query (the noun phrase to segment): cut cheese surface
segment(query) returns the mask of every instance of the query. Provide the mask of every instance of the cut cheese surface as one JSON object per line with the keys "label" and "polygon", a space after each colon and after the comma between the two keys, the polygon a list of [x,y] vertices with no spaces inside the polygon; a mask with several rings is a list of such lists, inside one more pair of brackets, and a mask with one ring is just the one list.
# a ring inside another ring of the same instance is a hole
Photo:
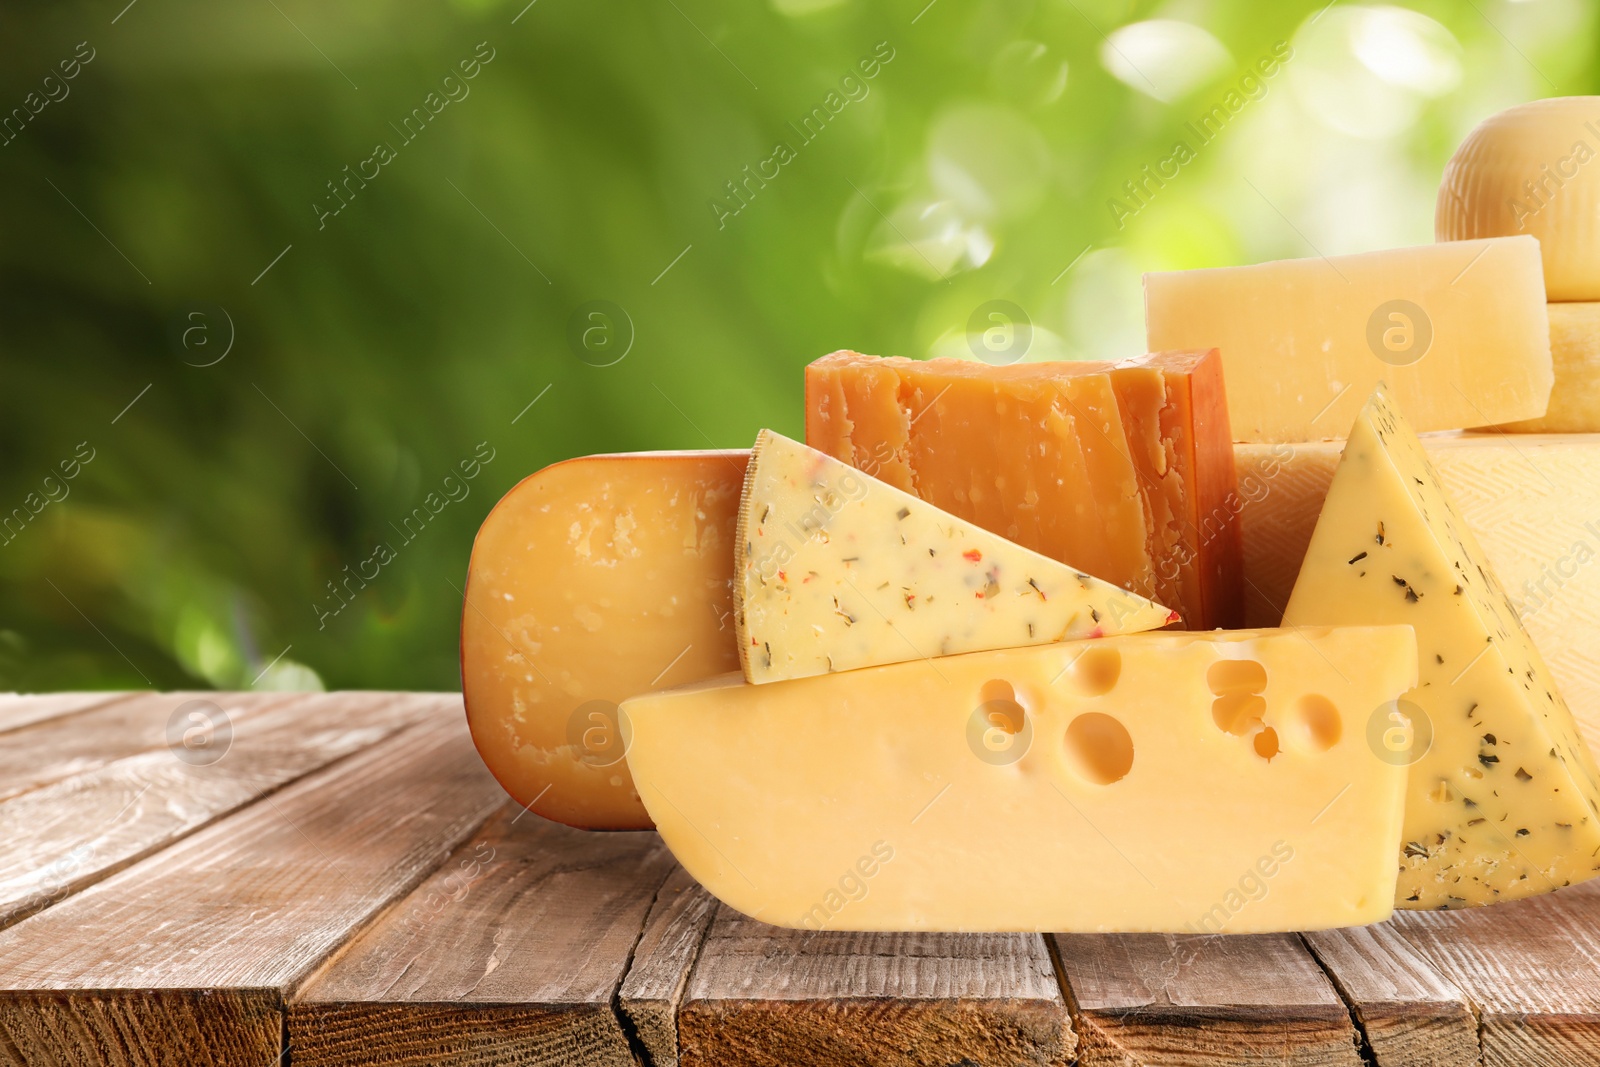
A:
{"label": "cut cheese surface", "polygon": [[1529,237],[1498,237],[1352,255],[1274,262],[1248,266],[1146,274],[1145,279],[1147,336],[1151,349],[1219,346],[1222,353],[1232,427],[1236,440],[1250,442],[1306,441],[1341,437],[1379,380],[1387,381],[1418,430],[1458,429],[1542,416],[1552,384],[1549,327],[1538,243]]}
{"label": "cut cheese surface", "polygon": [[1435,231],[1440,241],[1527,234],[1539,240],[1549,301],[1600,301],[1600,170],[1591,165],[1600,153],[1600,96],[1546,98],[1514,106],[1489,117],[1469,133],[1445,168],[1436,204]]}
{"label": "cut cheese surface", "polygon": [[733,535],[747,453],[740,451],[591,456],[555,464],[521,481],[494,507],[475,539],[465,590],[461,643],[463,688],[468,720],[476,746],[493,774],[517,801],[546,818],[589,829],[648,829],[651,824],[627,771],[617,721],[617,703],[632,695],[738,669],[732,612]]}
{"label": "cut cheese surface", "polygon": [[1548,306],[1554,379],[1548,409],[1543,417],[1504,424],[1497,429],[1520,433],[1600,433],[1600,302],[1553,303]]}
{"label": "cut cheese surface", "polygon": [[1155,629],[1177,620],[1176,612],[1001,538],[808,446],[763,429],[752,451],[735,535],[741,552],[735,578],[735,618],[745,679],[761,683],[930,657]]}
{"label": "cut cheese surface", "polygon": [[662,837],[685,868],[722,901],[757,919],[784,926],[836,930],[1261,932],[1359,925],[1384,919],[1392,910],[1405,769],[1373,757],[1363,733],[1369,715],[1415,683],[1415,636],[1404,626],[1283,631],[1160,632],[965,655],[755,686],[734,676],[628,700],[622,709],[629,764]]}
{"label": "cut cheese surface", "polygon": [[1421,909],[1482,905],[1546,892],[1592,877],[1600,868],[1600,778],[1563,699],[1465,520],[1441,485],[1418,440],[1380,387],[1359,416],[1345,448],[1284,616],[1285,626],[1408,623],[1417,630],[1420,686],[1406,695],[1391,727],[1375,734],[1411,767],[1396,906]]}
{"label": "cut cheese surface", "polygon": [[[1510,595],[1523,624],[1551,670],[1592,751],[1600,752],[1600,567],[1600,434],[1512,435],[1498,433],[1432,434],[1421,439],[1429,459],[1487,556],[1488,563]],[[1278,625],[1303,561],[1342,448],[1341,442],[1305,444],[1245,445],[1237,446],[1249,626]]]}
{"label": "cut cheese surface", "polygon": [[807,367],[807,443],[933,505],[1026,547],[1175,608],[1194,629],[1240,625],[1239,552],[1228,417],[1219,355],[1206,350],[1156,353],[1116,363],[1087,361],[993,366],[955,359],[914,360],[837,351]]}

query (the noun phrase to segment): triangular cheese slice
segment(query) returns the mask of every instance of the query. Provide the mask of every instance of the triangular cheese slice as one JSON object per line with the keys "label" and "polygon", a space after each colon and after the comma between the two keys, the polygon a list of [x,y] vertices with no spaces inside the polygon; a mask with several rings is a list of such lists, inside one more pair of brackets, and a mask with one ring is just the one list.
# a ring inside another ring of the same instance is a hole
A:
{"label": "triangular cheese slice", "polygon": [[1418,635],[1420,684],[1396,706],[1371,710],[1367,739],[1377,757],[1411,763],[1396,906],[1417,909],[1465,907],[1544,893],[1594,876],[1600,865],[1600,779],[1566,705],[1454,502],[1446,495],[1415,434],[1380,386],[1361,413],[1344,449],[1284,617],[1284,626],[1410,623]]}
{"label": "triangular cheese slice", "polygon": [[823,453],[764,429],[753,448],[738,519],[735,618],[745,679],[755,684],[930,657],[1156,629],[1179,619],[1176,612],[1027,549],[939,509]]}

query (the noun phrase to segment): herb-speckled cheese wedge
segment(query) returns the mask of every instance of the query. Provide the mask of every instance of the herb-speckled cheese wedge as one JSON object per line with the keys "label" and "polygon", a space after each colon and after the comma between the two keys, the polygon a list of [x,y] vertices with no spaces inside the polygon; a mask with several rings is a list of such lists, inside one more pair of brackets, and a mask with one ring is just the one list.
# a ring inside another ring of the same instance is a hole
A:
{"label": "herb-speckled cheese wedge", "polygon": [[1156,629],[1178,619],[1177,613],[959,519],[823,453],[765,429],[754,445],[738,518],[735,618],[745,678],[758,684],[930,657]]}
{"label": "herb-speckled cheese wedge", "polygon": [[[1410,623],[1418,633],[1419,687],[1407,694],[1412,723],[1378,721],[1369,733],[1376,754],[1411,760],[1397,898],[1402,908],[1458,908],[1535,895],[1588,879],[1600,868],[1600,779],[1566,705],[1454,502],[1446,495],[1417,438],[1380,386],[1354,424],[1284,617],[1284,626]],[[1408,725],[1414,740],[1412,751],[1388,752],[1384,738],[1403,743]]]}

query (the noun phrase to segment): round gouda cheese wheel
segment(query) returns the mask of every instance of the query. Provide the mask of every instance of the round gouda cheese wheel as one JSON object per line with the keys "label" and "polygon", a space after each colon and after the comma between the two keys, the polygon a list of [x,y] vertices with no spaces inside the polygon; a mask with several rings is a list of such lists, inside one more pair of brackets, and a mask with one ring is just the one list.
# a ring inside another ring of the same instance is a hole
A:
{"label": "round gouda cheese wheel", "polygon": [[626,763],[618,706],[628,697],[739,670],[731,596],[734,531],[748,452],[706,451],[594,456],[554,464],[521,481],[490,511],[475,540],[466,584],[461,636],[462,679],[467,718],[475,744],[493,775],[517,801],[543,817],[581,828],[613,830],[652,828]]}
{"label": "round gouda cheese wheel", "polygon": [[1531,234],[1541,243],[1547,298],[1551,301],[1600,301],[1600,96],[1547,98],[1515,106],[1487,118],[1467,136],[1445,168],[1436,206],[1435,233],[1439,241]]}

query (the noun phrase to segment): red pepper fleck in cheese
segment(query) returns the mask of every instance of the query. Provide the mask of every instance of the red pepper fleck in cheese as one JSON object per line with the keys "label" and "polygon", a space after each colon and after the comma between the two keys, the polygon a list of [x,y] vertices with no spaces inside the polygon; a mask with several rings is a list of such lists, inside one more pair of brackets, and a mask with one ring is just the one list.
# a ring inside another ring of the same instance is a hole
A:
{"label": "red pepper fleck in cheese", "polygon": [[929,657],[1160,628],[1179,619],[1176,612],[961,520],[815,449],[763,429],[751,453],[736,533],[735,618],[745,678],[761,683]]}

